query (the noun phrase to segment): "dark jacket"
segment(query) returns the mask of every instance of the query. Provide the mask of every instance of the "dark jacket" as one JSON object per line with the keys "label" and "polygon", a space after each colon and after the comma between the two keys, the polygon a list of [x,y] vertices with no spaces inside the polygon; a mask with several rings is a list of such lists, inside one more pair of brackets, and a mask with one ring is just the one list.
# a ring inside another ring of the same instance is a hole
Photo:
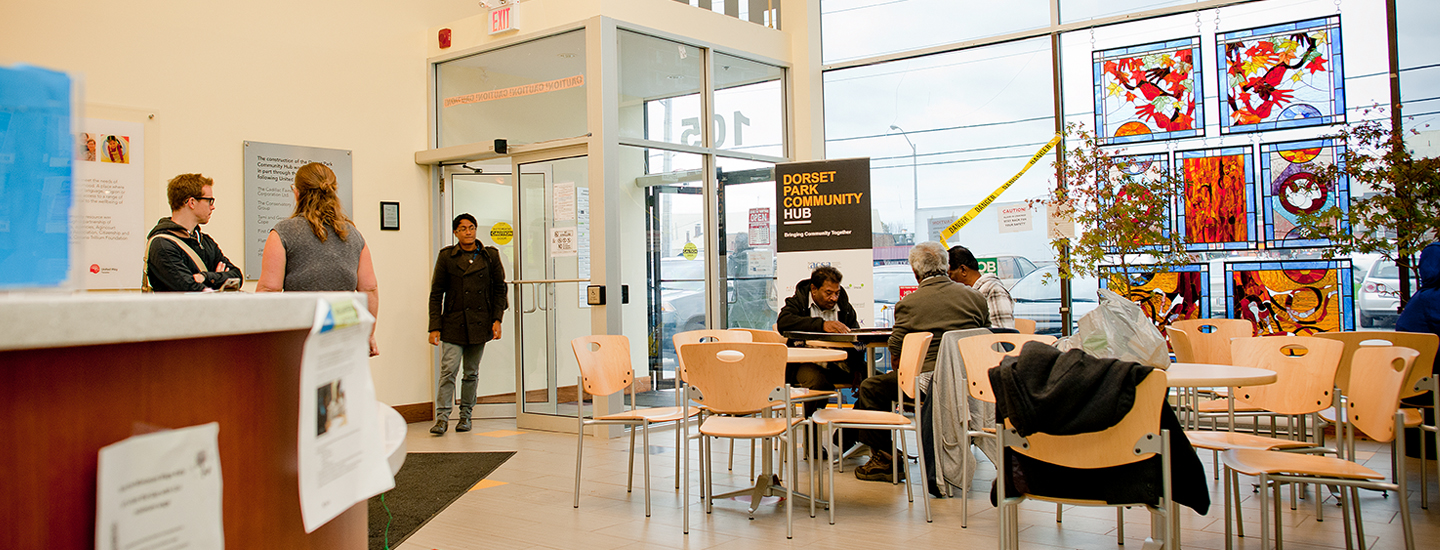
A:
{"label": "dark jacket", "polygon": [[[824,319],[811,316],[810,306],[811,302],[810,294],[811,284],[808,278],[797,283],[795,294],[786,299],[777,319],[777,331],[784,333],[792,331],[817,332],[824,332]],[[859,328],[858,318],[845,290],[841,288],[835,307],[839,309],[837,317],[838,321],[852,328]]]}
{"label": "dark jacket", "polygon": [[956,283],[945,276],[933,276],[922,281],[918,288],[897,303],[894,312],[894,322],[888,344],[892,359],[900,357],[901,348],[906,335],[912,332],[931,332],[933,336],[922,366],[922,372],[933,372],[944,333],[953,330],[984,328],[989,325],[989,313],[987,301],[984,296],[967,285]]}
{"label": "dark jacket", "polygon": [[503,266],[497,248],[489,247],[468,252],[455,245],[440,249],[438,254],[431,286],[429,305],[429,332],[441,332],[441,341],[462,345],[486,343],[493,338],[493,323],[500,320],[508,306],[508,296]]}
{"label": "dark jacket", "polygon": [[1396,330],[1406,332],[1434,333],[1440,335],[1440,243],[1432,243],[1421,252],[1418,271],[1420,280],[1420,288],[1407,303],[1396,324]]}
{"label": "dark jacket", "polygon": [[[1062,435],[1102,430],[1116,424],[1133,407],[1135,386],[1154,369],[1137,363],[1093,357],[1077,349],[1062,353],[1053,347],[1031,341],[1022,348],[1018,358],[1008,357],[989,373],[997,404],[997,425],[1008,417],[1022,435],[1037,432]],[[1157,504],[1162,493],[1162,470],[1159,456],[1122,466],[1094,469],[1073,469],[1037,460],[1015,452],[1005,452],[1007,494],[1034,494],[1057,498],[1102,500],[1111,504],[1140,503]],[[1161,407],[1160,429],[1169,431],[1173,494],[1175,501],[1205,515],[1210,503],[1204,468],[1168,403]]]}
{"label": "dark jacket", "polygon": [[[145,268],[152,289],[157,292],[172,291],[201,291],[207,288],[220,289],[227,278],[243,279],[243,272],[224,255],[213,239],[202,233],[198,227],[187,237],[185,228],[168,217],[159,220],[146,237],[151,238],[161,232],[167,232],[185,241],[204,263],[203,269],[195,266],[189,255],[177,244],[166,238],[153,239],[149,244],[148,257]],[[204,283],[194,282],[193,274],[204,272]],[[226,265],[226,271],[216,271],[220,262]]]}

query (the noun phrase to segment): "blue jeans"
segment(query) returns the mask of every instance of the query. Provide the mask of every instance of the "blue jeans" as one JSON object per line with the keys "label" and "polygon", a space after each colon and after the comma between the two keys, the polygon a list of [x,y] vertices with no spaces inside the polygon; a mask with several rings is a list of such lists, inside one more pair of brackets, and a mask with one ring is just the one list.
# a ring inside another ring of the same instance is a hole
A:
{"label": "blue jeans", "polygon": [[436,402],[436,419],[447,419],[454,400],[455,377],[462,364],[460,418],[470,418],[472,409],[475,404],[478,382],[478,369],[485,344],[475,344],[463,345],[446,342],[441,342],[441,361]]}

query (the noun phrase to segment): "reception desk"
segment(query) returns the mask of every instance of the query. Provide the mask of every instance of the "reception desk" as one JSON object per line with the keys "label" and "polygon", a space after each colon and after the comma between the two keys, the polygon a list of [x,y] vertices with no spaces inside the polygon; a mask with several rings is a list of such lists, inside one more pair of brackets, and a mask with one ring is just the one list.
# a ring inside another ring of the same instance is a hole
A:
{"label": "reception desk", "polygon": [[95,541],[97,454],[100,448],[141,432],[218,422],[225,540],[228,548],[361,549],[367,544],[365,503],[359,503],[309,535],[304,532],[300,514],[297,471],[298,388],[302,346],[314,319],[317,298],[365,297],[351,293],[208,294],[85,294],[0,295],[0,431],[8,444],[0,457],[5,489],[0,504],[0,548],[90,549]]}

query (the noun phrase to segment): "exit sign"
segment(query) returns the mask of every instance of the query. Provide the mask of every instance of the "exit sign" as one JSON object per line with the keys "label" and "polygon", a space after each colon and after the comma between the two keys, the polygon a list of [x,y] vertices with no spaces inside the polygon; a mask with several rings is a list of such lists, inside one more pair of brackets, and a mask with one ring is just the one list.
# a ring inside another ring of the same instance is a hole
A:
{"label": "exit sign", "polygon": [[514,16],[514,5],[508,5],[503,7],[490,10],[490,30],[489,34],[493,35],[518,29]]}

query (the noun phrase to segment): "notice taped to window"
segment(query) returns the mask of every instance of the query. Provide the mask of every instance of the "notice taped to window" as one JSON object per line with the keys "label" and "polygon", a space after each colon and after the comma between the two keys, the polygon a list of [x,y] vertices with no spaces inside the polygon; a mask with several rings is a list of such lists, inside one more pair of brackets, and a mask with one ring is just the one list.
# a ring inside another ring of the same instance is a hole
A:
{"label": "notice taped to window", "polygon": [[870,197],[870,158],[833,160],[784,163],[775,165],[776,199],[779,210],[777,247],[779,252],[852,249],[867,249],[872,247]]}

